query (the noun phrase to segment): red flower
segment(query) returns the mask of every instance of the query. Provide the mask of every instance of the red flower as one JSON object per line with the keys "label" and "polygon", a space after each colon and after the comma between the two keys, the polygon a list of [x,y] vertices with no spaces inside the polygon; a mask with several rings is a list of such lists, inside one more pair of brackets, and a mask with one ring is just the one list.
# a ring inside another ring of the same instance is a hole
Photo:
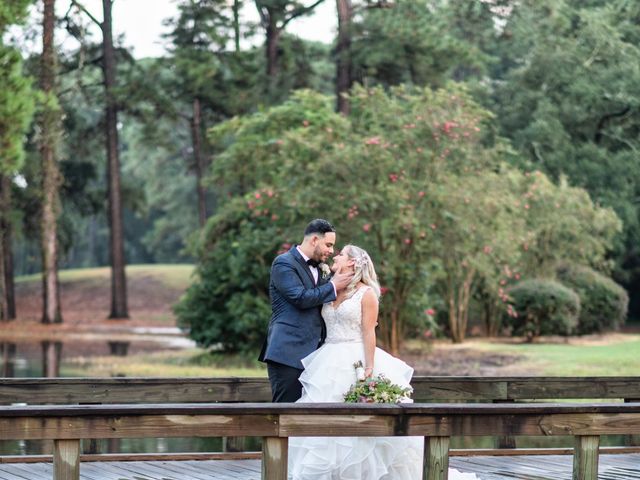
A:
{"label": "red flower", "polygon": [[444,123],[443,128],[444,131],[447,135],[451,130],[451,129],[457,126],[457,123],[448,121]]}
{"label": "red flower", "polygon": [[379,145],[381,142],[380,138],[376,136],[377,137],[372,137],[366,140],[365,139],[365,144],[368,145]]}
{"label": "red flower", "polygon": [[434,309],[430,308],[425,310],[425,314],[426,314],[430,316],[436,315],[434,314],[436,313]]}
{"label": "red flower", "polygon": [[368,223],[363,225],[363,231],[365,232],[369,232],[371,228],[371,224]]}

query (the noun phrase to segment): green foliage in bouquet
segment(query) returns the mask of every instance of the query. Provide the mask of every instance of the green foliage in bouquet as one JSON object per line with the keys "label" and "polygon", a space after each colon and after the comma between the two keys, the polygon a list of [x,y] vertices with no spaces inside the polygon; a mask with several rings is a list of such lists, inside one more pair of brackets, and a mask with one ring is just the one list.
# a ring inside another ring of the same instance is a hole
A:
{"label": "green foliage in bouquet", "polygon": [[411,387],[402,387],[392,382],[381,374],[380,375],[362,380],[357,380],[355,383],[344,396],[345,403],[399,403],[410,398],[413,391]]}

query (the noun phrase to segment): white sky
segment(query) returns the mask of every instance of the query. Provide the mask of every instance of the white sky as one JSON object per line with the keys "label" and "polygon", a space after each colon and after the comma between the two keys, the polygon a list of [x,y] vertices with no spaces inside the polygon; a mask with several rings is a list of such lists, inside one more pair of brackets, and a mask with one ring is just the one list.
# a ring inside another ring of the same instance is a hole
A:
{"label": "white sky", "polygon": [[[133,48],[133,55],[137,58],[162,55],[164,51],[161,34],[166,33],[166,29],[163,25],[163,19],[177,15],[176,0],[115,0],[113,7],[113,19],[114,37],[124,33],[124,45]],[[287,27],[287,31],[306,39],[327,42],[331,42],[337,26],[334,0],[326,0],[316,8],[314,15],[294,20]],[[82,0],[81,2],[98,20],[102,21],[102,0]],[[258,16],[253,2],[249,0],[242,14],[247,19],[251,21],[257,21]],[[56,10],[62,16],[67,9],[69,4],[68,0],[58,0]]]}

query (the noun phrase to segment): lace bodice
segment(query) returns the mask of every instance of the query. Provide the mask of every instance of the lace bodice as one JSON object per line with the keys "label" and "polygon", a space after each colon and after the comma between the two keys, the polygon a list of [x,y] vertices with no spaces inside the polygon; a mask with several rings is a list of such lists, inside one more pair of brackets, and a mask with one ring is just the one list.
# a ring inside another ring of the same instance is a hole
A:
{"label": "lace bodice", "polygon": [[362,310],[361,303],[364,292],[370,287],[366,286],[360,288],[349,298],[340,303],[336,309],[331,303],[323,305],[322,312],[322,316],[325,322],[327,329],[326,343],[362,342]]}

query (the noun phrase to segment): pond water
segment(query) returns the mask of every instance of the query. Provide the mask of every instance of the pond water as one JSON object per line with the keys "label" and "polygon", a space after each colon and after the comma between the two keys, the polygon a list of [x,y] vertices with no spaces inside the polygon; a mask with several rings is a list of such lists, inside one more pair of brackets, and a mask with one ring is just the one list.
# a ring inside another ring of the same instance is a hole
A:
{"label": "pond water", "polygon": [[[24,337],[16,338],[0,338],[0,377],[8,378],[29,377],[71,377],[77,370],[77,363],[89,357],[127,356],[140,353],[154,352],[193,347],[194,343],[188,339],[177,329],[165,328],[145,329],[133,329],[127,334],[108,335],[104,334],[70,334],[62,341],[59,335],[54,338],[29,339]],[[87,452],[92,451],[106,453],[221,452],[224,448],[222,438],[161,438],[157,439],[118,439],[93,441],[89,440],[83,441],[83,451]],[[0,441],[0,455],[37,454],[51,454],[53,446],[52,441]],[[257,440],[250,439],[246,444],[248,449],[259,450]]]}

